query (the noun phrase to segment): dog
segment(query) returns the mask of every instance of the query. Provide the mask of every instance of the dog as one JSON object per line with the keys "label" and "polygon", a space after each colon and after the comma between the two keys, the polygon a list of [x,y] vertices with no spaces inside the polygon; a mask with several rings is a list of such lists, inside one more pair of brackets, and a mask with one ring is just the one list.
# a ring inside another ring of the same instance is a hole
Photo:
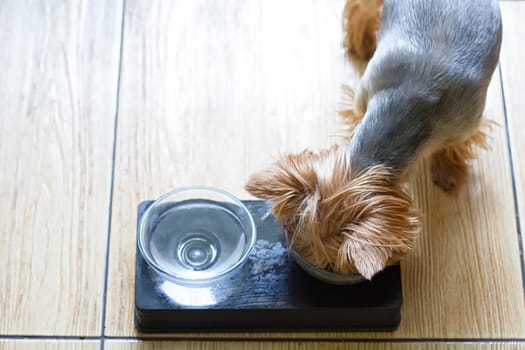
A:
{"label": "dog", "polygon": [[421,216],[405,187],[406,176],[415,162],[424,157],[430,157],[431,171],[434,183],[445,191],[453,191],[465,181],[469,160],[475,158],[477,147],[486,147],[486,134],[481,128],[488,87],[498,62],[502,35],[501,17],[498,0],[347,0],[343,14],[344,45],[348,56],[361,70],[361,78],[356,89],[346,89],[352,100],[351,108],[340,113],[349,124],[348,136],[343,143],[317,153],[309,151],[284,156],[269,168],[251,176],[246,186],[247,191],[258,198],[273,201],[273,213],[289,235],[289,246],[309,262],[321,268],[341,273],[358,273],[369,279],[387,266],[401,260],[413,246],[422,226]]}

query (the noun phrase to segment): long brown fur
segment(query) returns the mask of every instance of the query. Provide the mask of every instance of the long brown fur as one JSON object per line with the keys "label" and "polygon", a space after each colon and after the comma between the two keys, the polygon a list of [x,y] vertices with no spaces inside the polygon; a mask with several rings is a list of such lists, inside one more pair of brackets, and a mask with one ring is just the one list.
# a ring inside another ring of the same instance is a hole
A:
{"label": "long brown fur", "polygon": [[279,160],[269,169],[254,175],[249,179],[246,189],[256,197],[274,201],[273,212],[278,221],[282,223],[289,235],[290,246],[305,259],[318,267],[340,273],[359,273],[369,279],[384,267],[400,260],[412,247],[421,225],[418,211],[413,208],[411,198],[398,180],[397,173],[382,167],[374,167],[359,175],[352,174],[343,150],[336,145],[330,149],[322,151],[318,154],[306,151],[296,155],[288,155]]}
{"label": "long brown fur", "polygon": [[343,85],[342,88],[344,98],[343,103],[343,108],[339,112],[339,116],[341,117],[347,128],[345,131],[345,139],[348,140],[352,137],[355,129],[363,117],[365,113],[364,107],[360,105],[360,104],[356,97],[356,93],[354,89],[348,85]]}

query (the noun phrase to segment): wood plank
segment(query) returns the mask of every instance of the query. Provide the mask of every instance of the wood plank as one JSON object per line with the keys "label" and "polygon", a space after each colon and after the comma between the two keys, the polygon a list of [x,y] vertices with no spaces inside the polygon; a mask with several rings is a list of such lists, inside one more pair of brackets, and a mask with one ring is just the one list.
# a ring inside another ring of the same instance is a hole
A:
{"label": "wood plank", "polygon": [[48,339],[50,340],[0,340],[0,350],[95,350],[100,349],[100,341],[80,341],[58,340]]}
{"label": "wood plank", "polygon": [[517,233],[514,217],[514,208],[510,169],[499,75],[496,73],[490,86],[485,115],[499,124],[491,133],[491,150],[481,152],[479,160],[472,162],[472,169],[467,185],[455,196],[444,193],[432,185],[428,163],[420,167],[419,173],[414,175],[413,184],[419,202],[426,216],[424,229],[415,249],[402,267],[405,304],[402,324],[396,336],[415,338],[491,338],[524,337],[525,311]]}
{"label": "wood plank", "polygon": [[111,160],[120,38],[121,3],[100,1],[87,2],[77,1],[47,1],[36,3],[32,1],[7,1],[0,4],[0,43],[0,75],[3,87],[0,93],[0,209],[3,214],[0,225],[0,334],[23,335],[69,335],[84,336],[100,334],[111,170]]}
{"label": "wood plank", "polygon": [[120,114],[118,131],[108,296],[107,333],[111,335],[134,334],[132,315],[134,276],[136,208],[140,200],[155,198],[171,189],[186,185],[209,185],[219,187],[246,199],[244,184],[250,173],[265,166],[281,152],[331,144],[338,133],[337,114],[339,90],[344,78],[343,54],[339,44],[340,23],[337,19],[343,2],[259,0],[237,1],[208,0],[150,1],[128,1],[125,13],[125,41],[122,65]]}
{"label": "wood plank", "polygon": [[[106,332],[113,336],[132,336],[137,334],[133,327],[133,301],[136,205],[140,200],[156,197],[175,187],[191,184],[204,184],[220,187],[242,197],[247,195],[242,188],[249,174],[266,165],[278,152],[298,150],[308,146],[315,148],[336,142],[340,127],[335,120],[335,110],[341,95],[339,85],[349,78],[349,70],[343,59],[341,49],[340,17],[343,1],[188,1],[180,0],[169,6],[161,1],[153,5],[137,0],[128,2],[125,17],[125,39],[115,184],[115,196],[110,261],[109,296]],[[194,337],[330,339],[368,338],[493,338],[524,337],[525,314],[507,143],[504,128],[496,128],[492,135],[492,151],[481,153],[481,159],[473,164],[473,171],[467,186],[455,197],[442,193],[432,185],[426,166],[421,165],[412,178],[416,195],[427,216],[424,232],[418,241],[416,249],[403,264],[404,306],[401,327],[394,333],[311,332],[190,334]],[[491,85],[486,113],[500,124],[504,123],[499,77]],[[188,333],[169,336],[188,337]]]}
{"label": "wood plank", "polygon": [[366,342],[288,342],[266,341],[255,342],[253,341],[238,341],[232,342],[220,341],[216,342],[206,341],[163,341],[153,342],[149,341],[131,342],[108,341],[105,345],[106,350],[166,350],[170,349],[203,350],[263,350],[267,349],[282,350],[339,350],[348,349],[371,350],[484,350],[514,350],[525,349],[525,344],[513,342],[499,343],[482,342],[470,343],[444,343],[422,342],[412,343],[408,342],[390,343]]}
{"label": "wood plank", "polygon": [[513,159],[515,182],[519,216],[521,223],[522,244],[525,244],[522,237],[525,233],[525,120],[523,116],[525,112],[525,101],[522,94],[525,88],[525,83],[523,79],[525,76],[525,69],[522,64],[525,57],[525,49],[522,44],[525,42],[525,30],[522,22],[525,15],[525,3],[521,2],[501,4],[505,26],[501,58],[501,68],[503,79],[503,84],[505,95],[508,124]]}

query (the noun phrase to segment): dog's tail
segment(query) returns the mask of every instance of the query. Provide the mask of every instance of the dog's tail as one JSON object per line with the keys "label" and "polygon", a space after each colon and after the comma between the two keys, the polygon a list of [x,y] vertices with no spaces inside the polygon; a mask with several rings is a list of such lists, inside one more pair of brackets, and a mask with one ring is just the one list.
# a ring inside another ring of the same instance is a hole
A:
{"label": "dog's tail", "polygon": [[368,61],[372,56],[375,50],[377,42],[377,33],[381,20],[381,12],[383,0],[347,0],[344,10],[343,17],[344,39],[344,45],[350,58],[364,61]]}

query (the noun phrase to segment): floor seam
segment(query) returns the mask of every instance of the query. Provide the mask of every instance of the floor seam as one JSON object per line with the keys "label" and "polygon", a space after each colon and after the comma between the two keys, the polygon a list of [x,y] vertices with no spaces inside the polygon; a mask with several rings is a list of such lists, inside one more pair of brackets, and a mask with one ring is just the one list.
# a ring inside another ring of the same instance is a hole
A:
{"label": "floor seam", "polygon": [[157,337],[153,336],[149,337],[134,337],[102,336],[98,337],[88,336],[84,337],[74,336],[49,336],[27,335],[8,335],[0,336],[0,341],[5,340],[46,340],[69,341],[93,341],[97,340],[126,341],[211,341],[236,342],[248,342],[252,341],[263,342],[288,342],[292,341],[309,342],[345,342],[384,343],[388,342],[395,343],[424,343],[428,342],[443,343],[514,343],[525,343],[525,338],[343,338],[305,338],[265,337],[235,338],[213,337],[191,337],[186,334],[182,337],[178,338],[162,336]]}
{"label": "floor seam", "polygon": [[126,0],[122,0],[121,22],[120,35],[119,58],[117,70],[118,72],[117,79],[115,109],[114,121],[113,138],[112,161],[111,170],[110,196],[109,201],[109,213],[108,217],[106,249],[104,283],[102,312],[100,344],[100,349],[104,350],[105,342],[105,331],[108,296],[108,288],[109,270],[111,237],[113,206],[113,199],[115,176],[116,150],[117,150],[117,137],[119,113],[121,80],[124,37],[124,28]]}
{"label": "floor seam", "polygon": [[515,219],[518,242],[519,255],[522,279],[522,290],[525,296],[525,266],[523,250],[523,238],[521,230],[521,222],[519,212],[519,207],[517,191],[514,161],[513,147],[512,146],[509,125],[507,105],[503,80],[502,64],[500,62],[498,69],[500,80],[500,86],[502,97],[504,117],[506,135],[510,166],[513,197],[515,213]]}

